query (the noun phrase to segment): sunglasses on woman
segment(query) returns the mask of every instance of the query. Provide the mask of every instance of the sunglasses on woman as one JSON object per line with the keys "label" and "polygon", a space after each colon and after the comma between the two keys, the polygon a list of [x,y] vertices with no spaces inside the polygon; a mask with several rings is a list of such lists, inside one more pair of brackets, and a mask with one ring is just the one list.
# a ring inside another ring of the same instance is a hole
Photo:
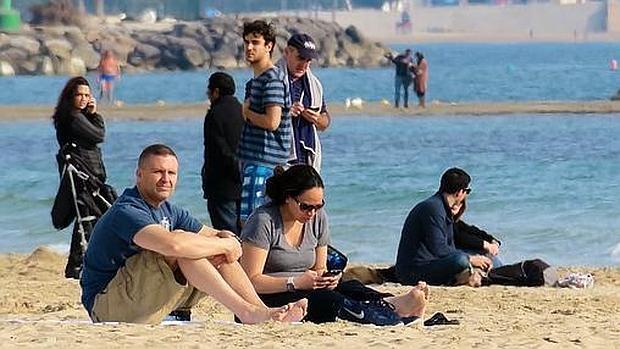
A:
{"label": "sunglasses on woman", "polygon": [[312,205],[304,203],[298,200],[297,198],[293,197],[293,198],[298,205],[299,209],[305,212],[317,211],[323,208],[325,204],[325,202],[323,199],[321,204],[316,205]]}

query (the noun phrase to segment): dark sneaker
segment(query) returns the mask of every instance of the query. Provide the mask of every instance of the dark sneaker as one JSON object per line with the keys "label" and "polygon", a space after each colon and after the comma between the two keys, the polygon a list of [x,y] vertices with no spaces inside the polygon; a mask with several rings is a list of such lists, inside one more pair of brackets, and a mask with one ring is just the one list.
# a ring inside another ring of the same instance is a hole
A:
{"label": "dark sneaker", "polygon": [[65,273],[64,274],[66,279],[75,279],[79,280],[81,276],[82,267],[80,266],[73,266],[67,265],[65,269]]}
{"label": "dark sneaker", "polygon": [[338,317],[344,320],[364,324],[373,324],[379,326],[390,326],[402,324],[402,320],[396,313],[392,305],[382,300],[376,301],[367,301],[361,302],[348,299],[345,299],[341,307],[338,312]]}
{"label": "dark sneaker", "polygon": [[164,320],[165,321],[187,321],[187,322],[191,321],[191,310],[189,309],[179,309],[171,312]]}

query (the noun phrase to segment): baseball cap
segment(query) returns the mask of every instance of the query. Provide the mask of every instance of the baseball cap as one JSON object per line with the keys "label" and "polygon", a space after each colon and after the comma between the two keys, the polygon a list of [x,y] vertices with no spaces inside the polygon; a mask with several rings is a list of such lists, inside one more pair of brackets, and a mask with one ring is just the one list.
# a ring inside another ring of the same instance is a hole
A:
{"label": "baseball cap", "polygon": [[295,47],[298,51],[300,56],[305,59],[315,59],[319,57],[316,47],[315,41],[307,34],[295,34],[288,40],[287,44],[288,46]]}

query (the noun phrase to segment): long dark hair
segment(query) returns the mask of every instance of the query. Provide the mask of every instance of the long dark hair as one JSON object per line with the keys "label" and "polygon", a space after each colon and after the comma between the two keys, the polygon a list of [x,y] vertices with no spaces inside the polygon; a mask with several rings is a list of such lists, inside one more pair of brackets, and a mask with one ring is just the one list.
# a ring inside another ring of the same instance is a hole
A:
{"label": "long dark hair", "polygon": [[454,215],[453,216],[453,220],[454,222],[458,222],[462,217],[466,209],[467,203],[466,205],[466,200],[464,200],[461,202],[461,206],[458,212]]}
{"label": "long dark hair", "polygon": [[81,76],[77,76],[72,78],[67,82],[62,91],[59,97],[52,119],[56,128],[72,111],[73,107],[73,100],[78,86],[85,85],[90,88],[90,84],[88,82],[85,78]]}
{"label": "long dark hair", "polygon": [[324,188],[324,184],[319,174],[312,166],[306,165],[295,165],[284,171],[281,166],[277,166],[274,171],[274,175],[267,180],[266,185],[266,193],[275,205],[279,205],[283,204],[287,197],[297,197],[307,190],[314,188]]}
{"label": "long dark hair", "polygon": [[415,53],[416,61],[416,65],[419,65],[424,58],[424,56],[421,52],[417,52]]}

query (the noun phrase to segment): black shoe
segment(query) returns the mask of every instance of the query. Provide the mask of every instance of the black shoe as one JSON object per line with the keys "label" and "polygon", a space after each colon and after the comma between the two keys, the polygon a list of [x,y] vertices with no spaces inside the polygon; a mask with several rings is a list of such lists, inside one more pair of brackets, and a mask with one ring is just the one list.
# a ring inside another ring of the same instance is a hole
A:
{"label": "black shoe", "polygon": [[400,317],[396,314],[392,305],[382,300],[376,301],[367,301],[361,302],[348,299],[345,299],[341,307],[338,312],[338,317],[344,320],[365,324],[373,324],[379,326],[391,326],[401,324],[403,323]]}
{"label": "black shoe", "polygon": [[79,280],[81,276],[82,267],[80,266],[73,266],[67,265],[65,269],[65,278],[70,279],[75,279]]}
{"label": "black shoe", "polygon": [[170,321],[187,321],[187,322],[191,321],[191,309],[180,309],[172,311],[168,316],[167,316],[165,320]]}

